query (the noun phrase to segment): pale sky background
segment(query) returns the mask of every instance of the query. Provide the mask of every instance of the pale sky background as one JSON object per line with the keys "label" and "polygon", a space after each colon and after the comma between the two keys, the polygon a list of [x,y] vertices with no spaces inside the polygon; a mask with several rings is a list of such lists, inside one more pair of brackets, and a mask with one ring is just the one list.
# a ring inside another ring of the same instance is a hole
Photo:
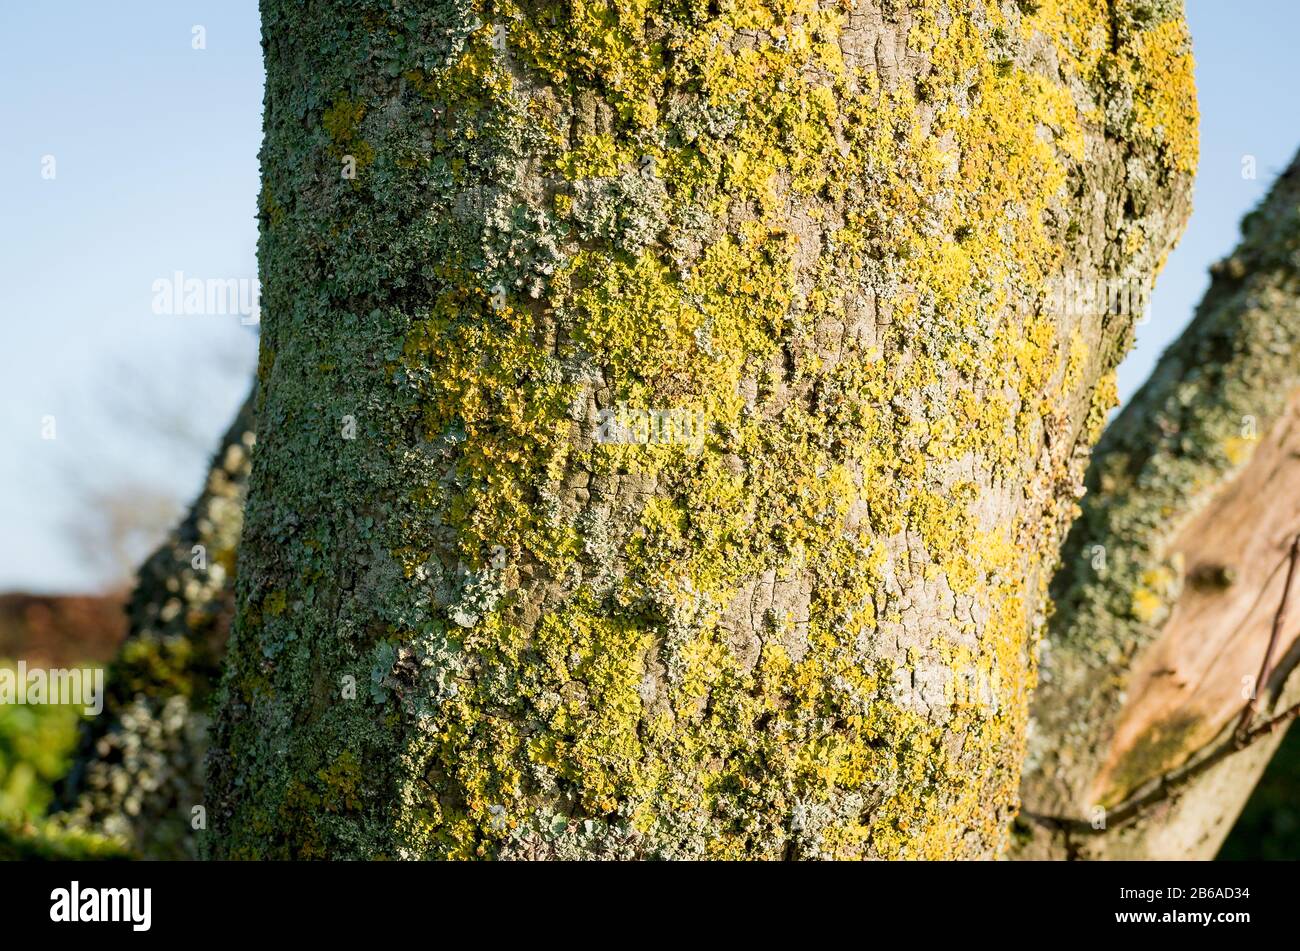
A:
{"label": "pale sky background", "polygon": [[[88,492],[125,484],[148,486],[187,501],[198,491],[209,451],[241,401],[255,360],[255,339],[235,316],[160,316],[152,313],[152,282],[179,270],[198,277],[254,278],[262,76],[255,0],[146,0],[19,3],[7,0],[0,7],[0,498],[0,590],[77,591],[95,587],[98,576],[65,527],[86,509]],[[1196,54],[1202,124],[1201,159],[1192,223],[1156,287],[1151,316],[1120,373],[1121,396],[1129,396],[1188,320],[1207,283],[1206,268],[1236,244],[1239,219],[1259,200],[1300,144],[1300,60],[1293,48],[1300,31],[1300,4],[1293,0],[1187,0]],[[1258,179],[1242,179],[1242,157],[1256,156]],[[42,179],[42,157],[55,156],[56,178]],[[204,26],[206,49],[192,49],[193,26]],[[55,440],[40,438],[45,416],[55,417]],[[166,435],[175,420],[184,423],[185,440]]]}

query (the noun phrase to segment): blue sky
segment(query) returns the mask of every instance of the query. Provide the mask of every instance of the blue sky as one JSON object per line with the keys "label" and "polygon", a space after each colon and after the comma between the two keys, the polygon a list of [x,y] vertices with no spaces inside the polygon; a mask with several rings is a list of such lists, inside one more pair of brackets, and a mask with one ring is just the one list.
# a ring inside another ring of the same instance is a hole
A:
{"label": "blue sky", "polygon": [[[1185,235],[1156,283],[1150,321],[1138,329],[1138,343],[1119,370],[1120,395],[1125,398],[1143,383],[1161,352],[1182,330],[1209,284],[1207,267],[1230,252],[1239,239],[1239,221],[1264,195],[1277,175],[1285,169],[1300,145],[1300,61],[1293,48],[1300,31],[1300,4],[1292,0],[1185,0],[1197,64],[1196,73],[1201,119],[1201,146],[1193,213]],[[1257,180],[1242,179],[1242,158],[1248,154],[1256,157]]]}
{"label": "blue sky", "polygon": [[[255,355],[255,339],[235,316],[159,316],[152,312],[152,281],[175,271],[224,277],[255,277],[256,205],[263,73],[255,2],[62,2],[0,5],[0,198],[5,226],[0,231],[0,394],[0,588],[78,589],[96,581],[64,527],[87,505],[82,486],[127,481],[189,498],[200,486],[207,450],[195,451],[188,443],[212,443],[238,407]],[[163,430],[169,418],[185,419],[191,439],[179,443]],[[141,401],[158,404],[159,420],[134,411]],[[192,49],[194,25],[205,27],[205,50]],[[55,440],[41,439],[42,419],[55,418]],[[44,155],[55,157],[55,178],[41,178]]]}
{"label": "blue sky", "polygon": [[[254,0],[130,0],[123,4],[65,0],[55,4],[0,4],[0,298],[0,447],[0,589],[77,590],[96,585],[98,577],[66,527],[86,510],[86,487],[129,483],[187,500],[198,490],[210,447],[241,400],[256,353],[253,335],[233,316],[159,316],[152,311],[152,283],[179,270],[198,277],[251,278],[255,275],[255,214],[262,86],[257,7]],[[1291,48],[1300,32],[1300,5],[1291,0],[1188,0],[1202,115],[1201,164],[1190,228],[1157,284],[1150,319],[1120,373],[1121,396],[1129,396],[1184,325],[1207,284],[1206,268],[1236,244],[1239,218],[1255,204],[1300,144],[1300,59]],[[1244,155],[1256,157],[1258,179],[1242,179]],[[42,421],[53,415],[56,439],[42,439]],[[42,159],[54,156],[55,178],[42,178]],[[193,49],[194,26],[203,26],[205,49]],[[179,420],[185,438],[171,434]]]}

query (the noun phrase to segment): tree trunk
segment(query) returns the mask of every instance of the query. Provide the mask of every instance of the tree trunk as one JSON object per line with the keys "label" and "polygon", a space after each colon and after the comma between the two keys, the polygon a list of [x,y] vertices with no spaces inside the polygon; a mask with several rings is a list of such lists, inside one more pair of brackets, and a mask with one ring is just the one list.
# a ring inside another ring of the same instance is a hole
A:
{"label": "tree trunk", "polygon": [[1214,267],[1212,284],[1187,331],[1161,360],[1152,377],[1105,433],[1090,471],[1083,515],[1070,535],[1053,593],[1057,607],[1034,707],[1035,727],[1023,787],[1027,857],[1144,858],[1213,858],[1282,735],[1279,728],[1239,751],[1233,740],[1252,689],[1258,697],[1257,725],[1300,699],[1300,678],[1292,676],[1300,651],[1293,624],[1281,629],[1266,679],[1255,689],[1288,573],[1288,553],[1300,525],[1300,157],[1243,224],[1243,239],[1234,254]]}
{"label": "tree trunk", "polygon": [[605,4],[316,2],[262,2],[267,78],[260,257],[264,301],[258,436],[238,578],[239,607],[210,759],[211,854],[220,857],[982,857],[1000,853],[1015,806],[1043,591],[1112,387],[1105,382],[1130,339],[1130,315],[1052,305],[1052,280],[1148,282],[1184,225],[1197,144],[1190,58],[1180,4],[1132,0],[968,4],[792,0]]}

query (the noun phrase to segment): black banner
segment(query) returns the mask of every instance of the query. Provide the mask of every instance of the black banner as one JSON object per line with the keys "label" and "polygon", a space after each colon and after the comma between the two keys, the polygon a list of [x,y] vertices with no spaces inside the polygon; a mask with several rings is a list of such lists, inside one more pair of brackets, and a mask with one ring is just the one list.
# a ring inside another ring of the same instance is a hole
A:
{"label": "black banner", "polygon": [[38,933],[74,938],[173,941],[260,938],[273,933],[329,940],[427,933],[430,942],[454,940],[463,927],[481,931],[494,942],[512,934],[618,942],[649,939],[651,929],[673,944],[704,931],[724,937],[798,929],[808,935],[859,934],[868,945],[898,931],[927,941],[943,935],[997,942],[1135,934],[1146,940],[1184,941],[1199,934],[1219,943],[1290,926],[1298,900],[1287,896],[1288,869],[1281,865],[1184,863],[998,863],[749,864],[636,864],[176,863],[0,863],[0,898],[6,938]]}

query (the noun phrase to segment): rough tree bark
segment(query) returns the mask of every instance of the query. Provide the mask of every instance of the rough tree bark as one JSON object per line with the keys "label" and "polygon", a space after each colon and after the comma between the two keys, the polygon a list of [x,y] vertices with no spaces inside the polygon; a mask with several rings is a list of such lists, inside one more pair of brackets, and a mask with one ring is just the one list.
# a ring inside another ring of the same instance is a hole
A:
{"label": "rough tree bark", "polygon": [[209,760],[210,853],[218,857],[991,856],[1003,849],[1017,790],[1042,593],[1111,389],[1104,384],[1131,333],[1124,314],[1057,312],[1047,302],[1052,278],[1149,280],[1184,225],[1196,148],[1195,107],[1182,5],[1161,0],[818,2],[814,0],[391,3],[263,0],[267,76],[260,261],[264,299],[257,448],[240,557],[239,607]]}
{"label": "rough tree bark", "polygon": [[[1209,858],[1214,856],[1283,734],[1280,729],[1238,751],[1233,741],[1243,707],[1259,674],[1287,576],[1288,551],[1300,528],[1300,157],[1245,222],[1237,251],[1212,269],[1213,281],[1186,333],[1163,357],[1149,381],[1106,431],[1088,475],[1089,497],[1065,547],[1053,594],[1057,607],[1034,705],[1034,731],[1023,785],[1025,838],[1016,852],[1027,857],[1138,858]],[[1300,679],[1293,675],[1300,651],[1294,623],[1282,629],[1266,681],[1258,686],[1258,724],[1300,700]]]}

